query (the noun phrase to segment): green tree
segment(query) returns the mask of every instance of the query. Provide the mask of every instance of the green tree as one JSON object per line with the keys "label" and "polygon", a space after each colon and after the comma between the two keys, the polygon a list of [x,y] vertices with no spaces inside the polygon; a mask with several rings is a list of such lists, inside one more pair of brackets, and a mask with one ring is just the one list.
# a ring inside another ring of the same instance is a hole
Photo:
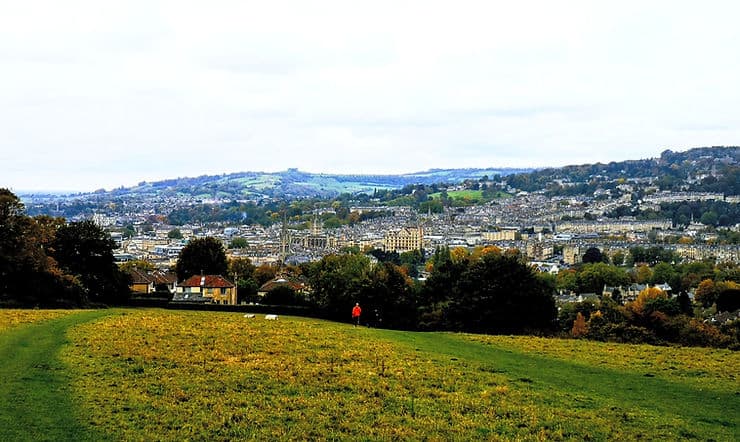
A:
{"label": "green tree", "polygon": [[577,274],[576,270],[566,269],[558,272],[556,282],[556,290],[561,291],[568,292],[577,290]]}
{"label": "green tree", "polygon": [[113,255],[115,243],[107,232],[90,220],[75,222],[59,227],[52,246],[53,250],[52,255],[62,269],[67,273],[77,278],[81,283],[84,289],[83,301],[96,302],[107,304],[122,304],[126,302],[129,296],[129,278],[115,263]]}
{"label": "green tree", "polygon": [[716,226],[718,221],[718,216],[716,212],[712,211],[708,211],[703,213],[699,221],[703,224],[712,226]]}
{"label": "green tree", "polygon": [[399,255],[399,260],[402,267],[406,270],[406,274],[412,277],[416,277],[418,274],[417,267],[424,263],[424,256],[423,251],[417,249],[412,251],[404,252]]}
{"label": "green tree", "polygon": [[229,246],[230,249],[243,249],[248,247],[248,241],[244,238],[240,237],[236,237],[231,240]]}
{"label": "green tree", "polygon": [[238,289],[238,302],[252,300],[257,293],[259,286],[255,278],[256,268],[249,258],[233,258],[228,261],[228,268],[227,272],[229,276],[234,278]]}
{"label": "green tree", "polygon": [[668,283],[676,294],[680,289],[680,277],[674,266],[668,263],[662,262],[657,264],[653,268],[652,276],[650,283],[655,284]]}
{"label": "green tree", "polygon": [[343,254],[341,255],[327,255],[313,265],[311,269],[310,280],[313,289],[312,298],[313,303],[320,308],[332,319],[349,319],[350,309],[357,301],[364,305],[364,299],[360,299],[365,292],[365,288],[369,285],[370,261],[366,255]]}
{"label": "green tree", "polygon": [[537,277],[534,271],[516,257],[494,254],[485,254],[480,260],[472,262],[463,273],[457,283],[457,296],[450,301],[449,316],[455,329],[467,331],[488,333],[495,332],[522,332],[526,330],[549,329],[554,325],[557,313],[552,291],[545,282]]}
{"label": "green tree", "polygon": [[127,261],[119,266],[121,270],[128,273],[130,270],[135,268],[147,272],[154,271],[157,269],[155,265],[148,261],[143,259],[137,259],[135,260]]}
{"label": "green tree", "polygon": [[412,281],[406,274],[404,268],[388,261],[374,266],[369,273],[369,280],[360,297],[363,304],[364,316],[371,324],[378,326],[405,329],[412,329],[417,327],[417,320],[416,292]]}
{"label": "green tree", "polygon": [[289,285],[282,285],[274,288],[266,293],[261,303],[269,305],[301,305],[305,303],[301,296],[300,298],[297,294]]}
{"label": "green tree", "polygon": [[205,274],[221,275],[223,276],[227,275],[228,265],[223,245],[220,240],[213,237],[192,239],[180,252],[175,268],[179,280],[184,280],[194,275]]}
{"label": "green tree", "polygon": [[125,226],[124,225],[122,232],[123,237],[126,238],[130,238],[136,235],[136,230],[133,225],[129,224]]}
{"label": "green tree", "polygon": [[624,264],[625,262],[625,256],[624,252],[620,251],[617,251],[613,253],[612,258],[612,263],[615,265],[620,266]]}
{"label": "green tree", "polygon": [[630,282],[630,278],[625,271],[615,266],[602,263],[585,264],[578,272],[576,278],[579,293],[592,293],[601,294],[605,285],[608,286],[621,286],[626,285]]}
{"label": "green tree", "polygon": [[174,228],[168,232],[168,238],[171,239],[182,239],[183,237],[182,233],[181,232],[178,228]]}
{"label": "green tree", "polygon": [[585,264],[592,263],[604,262],[605,257],[608,261],[608,256],[602,254],[599,248],[593,247],[589,247],[586,251],[582,258],[582,262]]}
{"label": "green tree", "polygon": [[235,277],[235,279],[240,280],[253,279],[256,271],[256,267],[249,258],[241,257],[237,257],[228,260],[228,268],[227,272],[229,276]]}
{"label": "green tree", "polygon": [[740,309],[740,285],[730,281],[718,284],[719,287],[716,299],[717,312],[731,312]]}

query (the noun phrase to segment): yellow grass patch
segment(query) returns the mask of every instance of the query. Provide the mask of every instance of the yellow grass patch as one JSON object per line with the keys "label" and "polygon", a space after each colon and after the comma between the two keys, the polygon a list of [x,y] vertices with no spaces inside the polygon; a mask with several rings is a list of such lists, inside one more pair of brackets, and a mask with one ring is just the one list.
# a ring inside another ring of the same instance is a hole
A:
{"label": "yellow grass patch", "polygon": [[649,372],[667,379],[677,379],[709,387],[726,388],[727,382],[737,382],[740,377],[738,370],[740,366],[740,352],[730,350],[695,347],[670,347],[636,344],[608,343],[574,339],[563,339],[522,336],[506,336],[464,335],[470,340],[521,351],[525,353],[535,354],[590,366],[597,366],[642,374]]}
{"label": "yellow grass patch", "polygon": [[42,310],[20,309],[0,309],[0,332],[19,325],[28,324],[40,321],[44,321],[60,317],[75,312],[72,310]]}

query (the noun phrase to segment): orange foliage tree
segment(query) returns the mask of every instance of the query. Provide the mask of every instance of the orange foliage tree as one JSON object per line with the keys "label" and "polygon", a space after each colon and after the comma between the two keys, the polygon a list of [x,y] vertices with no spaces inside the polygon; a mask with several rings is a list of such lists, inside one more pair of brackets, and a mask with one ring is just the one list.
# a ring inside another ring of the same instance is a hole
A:
{"label": "orange foliage tree", "polygon": [[666,292],[656,287],[648,287],[640,292],[637,297],[635,301],[628,303],[626,307],[631,311],[636,314],[642,316],[645,312],[645,307],[647,303],[653,300],[660,299],[668,299]]}
{"label": "orange foliage tree", "polygon": [[588,332],[588,327],[585,319],[581,312],[578,312],[575,320],[574,321],[573,326],[571,330],[571,335],[576,338],[585,336]]}

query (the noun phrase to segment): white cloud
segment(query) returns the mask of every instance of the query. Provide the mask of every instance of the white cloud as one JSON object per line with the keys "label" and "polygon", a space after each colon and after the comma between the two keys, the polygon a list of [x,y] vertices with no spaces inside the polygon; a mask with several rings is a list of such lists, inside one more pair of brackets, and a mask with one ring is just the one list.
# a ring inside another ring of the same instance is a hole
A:
{"label": "white cloud", "polygon": [[541,166],[650,157],[667,148],[738,144],[740,122],[735,107],[740,102],[738,45],[740,32],[734,22],[740,9],[731,2],[640,2],[543,1],[373,2],[362,4],[338,1],[294,2],[222,1],[209,3],[184,1],[98,2],[79,0],[68,2],[39,1],[5,2],[0,8],[0,162],[5,166],[0,185],[21,189],[59,188],[89,190],[169,177],[250,170],[281,170],[291,166],[318,172],[405,172],[434,167]]}

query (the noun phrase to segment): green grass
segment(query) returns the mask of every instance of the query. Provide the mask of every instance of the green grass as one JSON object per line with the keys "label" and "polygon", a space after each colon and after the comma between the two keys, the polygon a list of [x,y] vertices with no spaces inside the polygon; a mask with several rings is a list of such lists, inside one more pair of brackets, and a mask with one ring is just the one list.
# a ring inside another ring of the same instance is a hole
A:
{"label": "green grass", "polygon": [[101,435],[90,429],[76,414],[70,384],[75,371],[67,369],[58,359],[58,353],[68,342],[65,333],[70,326],[101,316],[101,312],[86,312],[65,316],[61,318],[13,328],[0,334],[0,395],[0,440],[7,441],[39,440],[58,441],[102,440]]}
{"label": "green grass", "polygon": [[[659,430],[661,438],[714,438],[720,440],[737,440],[740,423],[740,385],[733,379],[723,386],[728,390],[699,388],[691,384],[656,377],[655,370],[624,370],[566,361],[513,350],[510,346],[488,345],[464,339],[464,335],[385,332],[397,342],[402,342],[419,350],[437,354],[444,354],[483,366],[505,375],[512,380],[526,383],[533,393],[543,396],[543,404],[556,407],[571,407],[603,410],[625,427],[631,427],[637,437],[655,437],[648,429]],[[663,348],[654,348],[655,354],[660,354]],[[597,348],[599,343],[591,343],[593,348]]]}
{"label": "green grass", "polygon": [[[456,200],[468,200],[472,201],[474,200],[481,201],[485,200],[483,197],[483,190],[471,190],[467,190],[449,191],[447,196],[451,199]],[[507,198],[512,195],[502,191],[498,191],[494,194],[492,199]],[[429,195],[431,198],[438,199],[441,197],[441,192],[437,192]]]}
{"label": "green grass", "polygon": [[0,407],[0,440],[34,439],[52,429],[50,440],[93,439],[96,431],[118,440],[230,440],[241,439],[278,440],[332,439],[353,440],[738,440],[740,414],[739,353],[723,350],[637,346],[570,340],[443,333],[415,333],[372,329],[305,318],[283,317],[274,322],[233,313],[190,312],[145,309],[76,314],[37,325],[16,327],[0,335],[0,348],[4,362],[3,378],[16,378],[12,387],[3,387],[1,401],[24,403],[10,411]]}

